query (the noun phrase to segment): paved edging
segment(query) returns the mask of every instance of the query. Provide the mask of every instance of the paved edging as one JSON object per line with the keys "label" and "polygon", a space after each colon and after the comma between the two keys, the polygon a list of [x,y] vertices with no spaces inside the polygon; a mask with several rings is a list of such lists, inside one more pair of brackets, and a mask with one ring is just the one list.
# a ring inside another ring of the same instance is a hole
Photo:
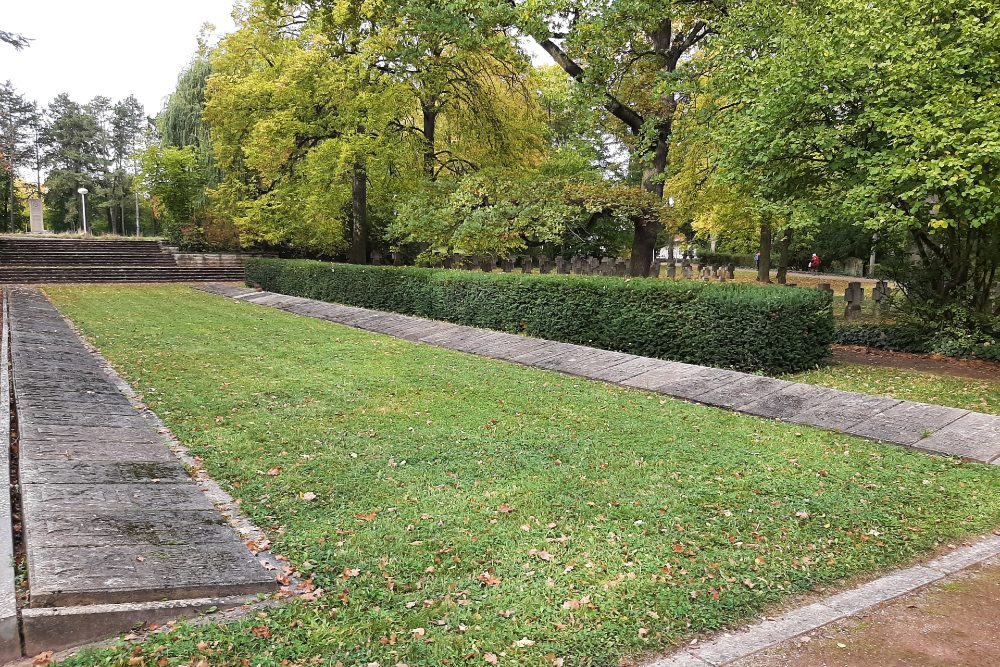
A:
{"label": "paved edging", "polygon": [[1000,417],[971,411],[838,390],[743,373],[645,357],[415,317],[220,284],[198,285],[203,291],[403,339],[633,388],[642,389],[733,411],[807,425],[934,453],[1000,464]]}
{"label": "paved edging", "polygon": [[1000,536],[992,535],[969,546],[959,548],[927,563],[900,570],[855,588],[832,595],[819,601],[788,611],[777,617],[759,622],[735,633],[726,633],[715,639],[663,657],[646,664],[645,667],[721,667],[815,630],[836,621],[871,609],[891,600],[942,580],[1000,555]]}

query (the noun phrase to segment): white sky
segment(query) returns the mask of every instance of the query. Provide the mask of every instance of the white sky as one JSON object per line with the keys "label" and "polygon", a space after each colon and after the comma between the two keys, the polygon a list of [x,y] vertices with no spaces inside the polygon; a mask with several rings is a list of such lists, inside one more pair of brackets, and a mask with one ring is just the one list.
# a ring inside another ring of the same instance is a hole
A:
{"label": "white sky", "polygon": [[133,93],[144,106],[148,115],[155,115],[161,108],[165,97],[172,91],[179,73],[196,51],[198,31],[205,22],[213,23],[220,32],[230,32],[234,27],[230,14],[234,0],[173,0],[169,3],[144,0],[0,0],[0,29],[21,33],[33,39],[30,46],[19,52],[4,44],[0,44],[0,82],[9,79],[20,93],[44,106],[59,93],[65,92],[81,104],[98,95],[105,95],[116,101]]}

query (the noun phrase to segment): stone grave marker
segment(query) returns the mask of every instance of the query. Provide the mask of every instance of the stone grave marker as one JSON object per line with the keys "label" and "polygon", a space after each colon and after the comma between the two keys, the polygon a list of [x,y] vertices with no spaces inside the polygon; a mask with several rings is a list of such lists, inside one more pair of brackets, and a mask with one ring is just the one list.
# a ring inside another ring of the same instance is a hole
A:
{"label": "stone grave marker", "polygon": [[504,258],[501,262],[501,268],[504,273],[511,273],[513,269],[514,265],[514,260],[511,258]]}
{"label": "stone grave marker", "polygon": [[619,277],[623,277],[627,275],[627,271],[628,265],[624,260],[617,260],[614,264],[613,274]]}
{"label": "stone grave marker", "polygon": [[845,300],[846,304],[844,316],[846,320],[855,320],[861,315],[861,304],[864,299],[864,291],[860,282],[850,282],[845,292]]}
{"label": "stone grave marker", "polygon": [[563,275],[570,273],[570,265],[565,258],[561,257],[557,257],[555,260],[555,264],[556,272]]}
{"label": "stone grave marker", "polygon": [[667,268],[667,279],[675,279],[677,271],[676,261],[672,259],[668,261]]}
{"label": "stone grave marker", "polygon": [[527,274],[531,274],[533,270],[533,260],[531,256],[525,256],[521,257],[521,263],[522,273]]}
{"label": "stone grave marker", "polygon": [[539,272],[542,274],[550,274],[553,267],[552,261],[546,258],[540,258],[539,263]]}

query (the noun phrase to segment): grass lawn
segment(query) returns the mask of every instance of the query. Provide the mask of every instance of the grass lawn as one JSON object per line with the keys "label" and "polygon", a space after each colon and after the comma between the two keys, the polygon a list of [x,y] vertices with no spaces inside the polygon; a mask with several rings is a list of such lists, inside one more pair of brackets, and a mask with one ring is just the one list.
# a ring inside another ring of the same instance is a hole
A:
{"label": "grass lawn", "polygon": [[609,665],[668,648],[697,632],[737,623],[796,592],[910,560],[944,542],[1000,525],[1000,467],[962,463],[795,425],[787,425],[376,335],[177,287],[57,287],[46,291],[104,352],[254,520],[268,531],[274,547],[327,592],[314,602],[298,601],[229,625],[179,626],[142,644],[71,657],[72,665],[410,665]]}
{"label": "grass lawn", "polygon": [[918,371],[854,364],[834,364],[820,369],[792,375],[785,378],[839,389],[949,406],[1000,415],[1000,377],[993,379],[974,379],[942,376]]}

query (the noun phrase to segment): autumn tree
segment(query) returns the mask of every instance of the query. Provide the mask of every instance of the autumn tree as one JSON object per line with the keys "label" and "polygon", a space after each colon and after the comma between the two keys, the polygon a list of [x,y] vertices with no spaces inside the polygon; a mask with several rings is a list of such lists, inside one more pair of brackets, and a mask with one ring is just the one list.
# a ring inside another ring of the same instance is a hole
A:
{"label": "autumn tree", "polygon": [[[669,155],[678,109],[680,84],[689,75],[691,54],[713,35],[726,6],[724,1],[636,0],[525,0],[511,2],[510,20],[532,37],[581,88],[586,97],[619,125],[622,140],[631,153],[632,161],[642,188],[658,197],[663,197],[669,162]],[[631,250],[630,273],[635,276],[648,275],[661,228],[658,224],[636,221]]]}

